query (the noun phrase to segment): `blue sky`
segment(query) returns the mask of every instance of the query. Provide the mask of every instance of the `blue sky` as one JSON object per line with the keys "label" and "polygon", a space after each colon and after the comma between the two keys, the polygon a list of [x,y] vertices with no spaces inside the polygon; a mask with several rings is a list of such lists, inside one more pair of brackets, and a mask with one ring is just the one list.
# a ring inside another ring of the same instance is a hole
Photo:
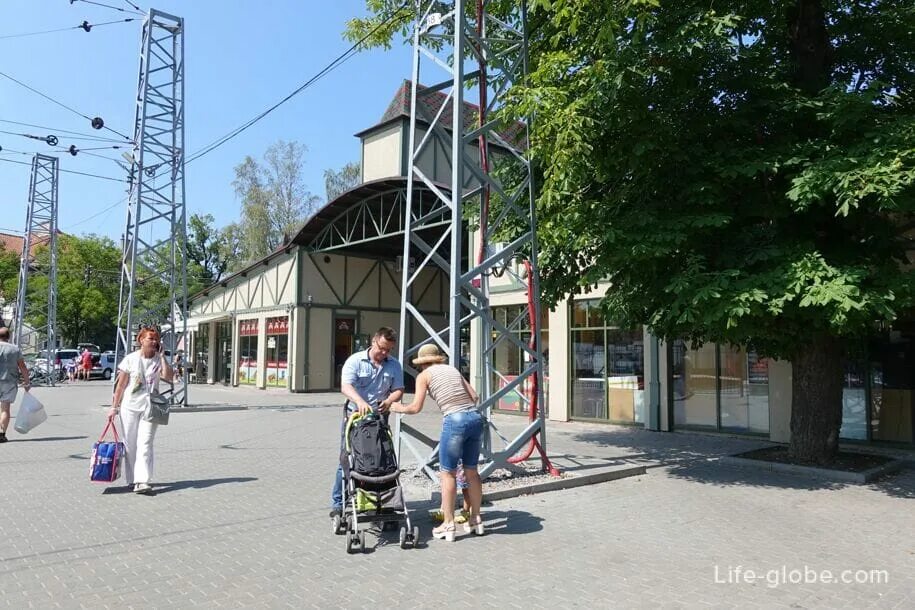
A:
{"label": "blue sky", "polygon": [[[188,156],[282,99],[351,45],[341,37],[347,18],[365,13],[364,0],[263,0],[257,3],[238,0],[158,0],[152,7],[185,18],[186,106],[186,145]],[[232,189],[233,169],[248,154],[260,159],[269,145],[279,139],[300,141],[309,148],[304,172],[308,189],[324,198],[323,171],[359,159],[358,140],[351,134],[377,123],[402,80],[410,75],[410,49],[398,43],[392,51],[374,50],[360,53],[231,141],[186,167],[187,214],[212,212],[219,227],[237,219],[240,207]],[[80,29],[20,38],[2,38],[12,35],[130,18],[136,15],[70,0],[0,0],[0,70],[87,116],[102,116],[106,125],[132,137],[140,39],[141,20],[96,27],[89,34]],[[106,235],[117,241],[124,228],[126,202],[100,214],[125,196],[125,184],[61,172],[59,183],[59,227],[66,233]],[[92,130],[87,120],[0,76],[0,119],[112,137],[112,132]],[[59,155],[60,168],[124,179],[124,171],[112,161],[54,150],[42,142],[0,133],[1,159],[31,162],[31,156],[6,153],[11,150]],[[0,161],[0,232],[24,230],[30,167]],[[0,130],[44,135],[56,133],[62,146],[98,146],[45,129],[0,123]],[[129,9],[124,0],[98,0],[104,4]],[[120,158],[120,150],[94,152]],[[144,11],[151,5],[134,0]]]}

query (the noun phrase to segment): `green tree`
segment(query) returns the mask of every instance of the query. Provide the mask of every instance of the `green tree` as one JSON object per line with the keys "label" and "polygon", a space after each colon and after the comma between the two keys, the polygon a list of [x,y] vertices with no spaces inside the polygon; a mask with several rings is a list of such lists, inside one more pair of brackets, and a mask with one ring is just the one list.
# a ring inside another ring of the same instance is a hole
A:
{"label": "green tree", "polygon": [[267,148],[262,165],[249,156],[235,168],[234,188],[242,203],[241,218],[238,224],[239,244],[242,259],[246,262],[257,260],[272,252],[295,233],[321,200],[306,189],[303,177],[304,158],[307,148],[302,144],[280,140]]}
{"label": "green tree", "polygon": [[[120,280],[120,251],[110,238],[91,235],[80,237],[60,234],[57,241],[57,323],[59,339],[63,345],[74,345],[79,342],[92,342],[104,347],[113,347],[115,337]],[[28,284],[28,298],[47,300],[48,277],[38,275],[30,278]],[[35,250],[35,264],[40,268],[49,264],[49,249],[45,246]],[[47,323],[44,318],[26,320],[38,328]]]}
{"label": "green tree", "polygon": [[543,289],[549,302],[605,279],[613,284],[603,301],[607,314],[622,324],[645,324],[660,337],[741,344],[793,362],[790,453],[799,461],[827,463],[836,455],[841,418],[843,369],[847,345],[913,307],[913,278],[907,255],[915,205],[915,36],[915,4],[888,0],[797,0],[782,3],[754,0],[719,2],[640,0],[541,0],[533,3],[530,72],[526,87],[514,87],[508,114],[535,116],[531,152],[540,167],[538,208]]}
{"label": "green tree", "polygon": [[215,219],[212,214],[201,215],[193,214],[188,221],[188,240],[185,250],[187,258],[188,294],[193,294],[211,284],[220,280],[229,268],[232,253],[223,244],[225,233],[215,227]]}
{"label": "green tree", "polygon": [[[7,304],[14,303],[17,297],[18,285],[18,277],[20,265],[20,254],[3,249],[0,249],[0,308]],[[8,323],[8,320],[3,320]]]}
{"label": "green tree", "polygon": [[361,167],[359,162],[350,162],[338,170],[326,169],[324,173],[326,196],[326,201],[329,202],[335,199],[341,194],[360,184],[361,180]]}

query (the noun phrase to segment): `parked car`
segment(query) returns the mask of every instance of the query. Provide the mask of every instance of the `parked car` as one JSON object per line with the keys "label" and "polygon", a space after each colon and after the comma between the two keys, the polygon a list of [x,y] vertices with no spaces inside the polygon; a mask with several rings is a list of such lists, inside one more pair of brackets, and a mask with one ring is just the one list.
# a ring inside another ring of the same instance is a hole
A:
{"label": "parked car", "polygon": [[114,351],[107,351],[100,354],[94,353],[92,355],[93,368],[90,371],[90,377],[100,377],[106,380],[111,379],[117,368],[117,364]]}
{"label": "parked car", "polygon": [[72,360],[78,359],[80,351],[72,348],[63,348],[56,351],[55,360],[52,366],[48,366],[48,350],[42,350],[35,359],[33,365],[36,370],[42,373],[46,373],[50,370],[56,371],[58,378],[62,380],[66,377],[66,364]]}

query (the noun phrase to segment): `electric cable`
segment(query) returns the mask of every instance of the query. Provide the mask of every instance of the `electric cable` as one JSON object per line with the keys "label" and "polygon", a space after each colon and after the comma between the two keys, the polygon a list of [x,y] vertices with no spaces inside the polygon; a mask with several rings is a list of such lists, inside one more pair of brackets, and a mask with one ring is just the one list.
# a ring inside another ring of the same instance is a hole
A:
{"label": "electric cable", "polygon": [[131,22],[137,20],[137,18],[127,18],[127,19],[98,23],[93,24],[86,21],[79,25],[69,27],[50,30],[0,36],[0,40],[20,38],[59,32],[81,29],[88,33],[93,28],[113,24]]}
{"label": "electric cable", "polygon": [[[0,70],[0,75],[39,95],[44,98],[80,116],[90,121],[95,126],[97,121],[102,121],[99,117],[93,119],[82,113],[62,103],[16,79],[1,71]],[[120,136],[129,142],[132,142],[132,139],[125,135],[103,124],[103,121],[99,126]]]}
{"label": "electric cable", "polygon": [[80,137],[72,137],[69,139],[76,139],[89,140],[103,142],[114,142],[119,143],[123,141],[120,139],[108,138],[91,134],[85,134],[81,132],[45,126],[22,122],[15,121],[4,119],[0,119],[0,123],[5,123],[30,127],[46,130],[53,132],[62,133]]}
{"label": "electric cable", "polygon": [[[105,176],[72,170],[58,168],[58,171],[66,173],[74,174],[121,183],[126,183],[126,180]],[[0,161],[19,164],[22,165],[31,166],[32,164],[28,162],[13,160],[15,159],[10,159],[0,158]],[[34,153],[27,153],[19,151],[2,151],[5,152],[19,153],[21,154],[30,155]]]}
{"label": "electric cable", "polygon": [[124,202],[129,198],[125,197],[111,205],[92,215],[74,223],[68,224],[66,227],[68,230],[85,223],[113,209]]}
{"label": "electric cable", "polygon": [[71,5],[78,1],[84,3],[98,6],[112,9],[121,12],[133,13],[141,15],[144,15],[144,13],[135,11],[129,11],[126,9],[90,0],[70,0]]}
{"label": "electric cable", "polygon": [[239,127],[234,129],[191,155],[185,162],[187,164],[207,154],[240,134],[275,110],[280,106],[294,97],[344,63],[353,56],[362,44],[377,31],[393,22],[411,1],[407,0],[384,20],[345,51],[295,90],[274,105],[262,112]]}

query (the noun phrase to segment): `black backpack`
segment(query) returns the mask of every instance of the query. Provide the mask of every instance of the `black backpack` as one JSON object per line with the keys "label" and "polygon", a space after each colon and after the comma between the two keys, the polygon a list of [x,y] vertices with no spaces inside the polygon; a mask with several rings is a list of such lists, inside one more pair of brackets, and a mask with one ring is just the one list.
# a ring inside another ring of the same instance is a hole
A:
{"label": "black backpack", "polygon": [[380,419],[373,416],[367,416],[356,421],[351,427],[349,433],[349,441],[350,451],[353,458],[353,470],[364,475],[376,477],[394,473],[397,469],[396,456],[391,436],[387,425]]}

